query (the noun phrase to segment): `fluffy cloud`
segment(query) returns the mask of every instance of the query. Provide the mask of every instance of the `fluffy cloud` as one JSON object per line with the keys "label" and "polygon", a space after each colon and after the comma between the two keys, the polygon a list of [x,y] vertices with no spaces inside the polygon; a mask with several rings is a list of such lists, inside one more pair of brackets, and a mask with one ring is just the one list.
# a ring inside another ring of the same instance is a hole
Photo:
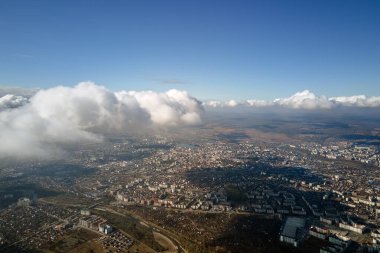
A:
{"label": "fluffy cloud", "polygon": [[250,99],[250,100],[239,101],[233,100],[225,101],[227,102],[221,101],[217,101],[215,100],[203,102],[203,104],[205,107],[216,108],[226,108],[231,107],[231,108],[240,106],[255,107],[263,107],[272,106],[273,104],[273,102],[261,100]]}
{"label": "fluffy cloud", "polygon": [[276,99],[272,102],[276,105],[292,108],[299,109],[315,109],[319,108],[326,109],[333,107],[333,103],[329,101],[326,97],[322,96],[321,97],[317,96],[313,93],[308,90],[303,90],[305,91],[295,93],[295,94],[287,98]]}
{"label": "fluffy cloud", "polygon": [[295,109],[306,109],[310,110],[317,109],[330,109],[338,107],[346,106],[355,107],[380,107],[380,97],[368,97],[364,95],[351,96],[347,97],[333,97],[329,98],[325,96],[318,96],[308,90],[301,91],[303,92],[298,92],[291,96],[286,98],[278,98],[272,101],[258,100],[253,99],[240,101],[231,100],[226,102],[220,101],[210,101],[204,102],[205,107],[216,108],[221,108],[242,106],[258,108],[263,107],[279,107]]}
{"label": "fluffy cloud", "polygon": [[246,100],[241,103],[244,105],[245,105],[253,107],[265,107],[273,105],[273,102],[263,100],[259,100],[251,99],[250,100]]}
{"label": "fluffy cloud", "polygon": [[39,91],[29,99],[21,97],[9,95],[1,98],[2,104],[11,109],[0,111],[0,138],[2,142],[0,146],[0,157],[49,157],[59,155],[70,145],[82,142],[92,141],[101,141],[104,133],[144,131],[148,129],[186,125],[193,125],[201,123],[201,116],[203,109],[200,102],[183,91],[173,90],[163,93],[159,93],[148,91],[139,92],[131,91],[122,91],[114,93],[101,86],[96,85],[90,82],[83,82],[74,87],[67,87],[61,86]]}
{"label": "fluffy cloud", "polygon": [[380,107],[380,97],[368,97],[364,95],[356,95],[358,96],[340,97],[333,97],[329,99],[331,101],[337,104],[339,104],[345,106],[365,107]]}
{"label": "fluffy cloud", "polygon": [[1,97],[0,98],[0,111],[7,109],[10,109],[19,107],[24,105],[28,103],[28,99],[22,96],[17,96],[12,94],[8,94]]}
{"label": "fluffy cloud", "polygon": [[135,99],[141,108],[149,113],[152,122],[159,125],[173,125],[186,124],[193,125],[198,124],[202,121],[200,117],[201,111],[200,102],[195,99],[190,97],[185,91],[171,90],[165,93],[156,93],[151,91],[135,92],[121,92],[116,94],[122,101],[129,100],[131,96]]}
{"label": "fluffy cloud", "polygon": [[225,105],[225,103],[221,101],[212,100],[210,101],[203,102],[203,105],[206,107],[217,108],[224,107]]}

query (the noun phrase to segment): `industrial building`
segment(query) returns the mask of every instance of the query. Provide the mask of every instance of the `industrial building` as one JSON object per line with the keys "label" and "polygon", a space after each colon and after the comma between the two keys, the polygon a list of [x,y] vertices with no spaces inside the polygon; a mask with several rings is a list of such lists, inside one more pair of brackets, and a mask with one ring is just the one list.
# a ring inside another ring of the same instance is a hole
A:
{"label": "industrial building", "polygon": [[283,242],[288,243],[294,246],[294,247],[298,247],[299,245],[302,241],[307,232],[306,225],[306,219],[297,217],[287,217],[286,221],[281,230],[280,237],[280,241]]}

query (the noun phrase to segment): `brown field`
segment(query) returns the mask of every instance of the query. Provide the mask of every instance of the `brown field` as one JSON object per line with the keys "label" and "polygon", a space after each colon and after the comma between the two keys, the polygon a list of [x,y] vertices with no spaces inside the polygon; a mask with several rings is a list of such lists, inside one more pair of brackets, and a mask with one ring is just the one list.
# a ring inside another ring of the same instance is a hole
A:
{"label": "brown field", "polygon": [[[72,252],[80,252],[76,249],[84,250],[89,247],[83,246],[82,248],[82,245],[87,244],[92,244],[92,242],[90,243],[88,242],[100,236],[96,233],[85,229],[77,229],[71,233],[67,235],[66,235],[59,239],[52,242],[50,242],[43,246],[43,252],[57,252],[61,253]],[[79,251],[82,252],[88,252],[86,251]],[[89,249],[89,252],[91,252],[91,249]]]}

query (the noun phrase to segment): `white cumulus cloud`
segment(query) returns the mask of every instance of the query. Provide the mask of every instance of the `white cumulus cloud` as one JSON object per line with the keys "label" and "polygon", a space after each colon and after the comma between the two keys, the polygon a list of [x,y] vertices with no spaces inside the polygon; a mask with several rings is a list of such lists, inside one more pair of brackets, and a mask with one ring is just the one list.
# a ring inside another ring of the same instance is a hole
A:
{"label": "white cumulus cloud", "polygon": [[329,99],[331,101],[337,104],[339,104],[345,106],[364,107],[380,107],[380,97],[368,97],[364,95],[355,95],[357,96],[339,97],[333,97]]}
{"label": "white cumulus cloud", "polygon": [[58,155],[70,145],[88,141],[101,141],[105,133],[125,132],[130,133],[149,129],[187,125],[200,124],[203,110],[200,102],[184,91],[172,90],[161,93],[149,91],[122,91],[114,93],[103,87],[90,82],[84,82],[72,87],[60,86],[39,91],[28,100],[22,97],[8,95],[0,100],[6,107],[11,109],[0,111],[0,157],[49,157]]}
{"label": "white cumulus cloud", "polygon": [[324,96],[318,96],[308,90],[303,90],[305,91],[295,93],[295,94],[287,98],[282,98],[276,99],[272,102],[276,105],[292,108],[299,109],[316,109],[320,108],[324,109],[328,109],[333,107],[333,103],[330,101]]}
{"label": "white cumulus cloud", "polygon": [[203,103],[205,107],[214,108],[231,108],[240,106],[256,108],[269,107],[278,107],[294,109],[305,109],[309,110],[324,109],[326,110],[344,106],[357,107],[380,107],[380,97],[374,96],[370,97],[363,95],[350,96],[344,97],[333,97],[329,98],[325,96],[319,96],[308,90],[303,90],[305,91],[298,92],[293,95],[289,97],[282,98],[278,98],[271,101],[252,99],[245,100],[239,101],[234,100],[224,101],[208,101]]}
{"label": "white cumulus cloud", "polygon": [[152,122],[159,125],[173,125],[188,124],[192,125],[201,123],[201,111],[200,102],[189,96],[187,92],[172,89],[164,93],[157,93],[150,91],[146,91],[138,92],[134,91],[115,93],[123,102],[128,97],[132,97],[136,100],[140,107],[148,113]]}
{"label": "white cumulus cloud", "polygon": [[273,104],[273,102],[269,101],[262,100],[250,99],[248,100],[246,100],[241,103],[243,105],[245,105],[253,107],[263,107],[272,106]]}
{"label": "white cumulus cloud", "polygon": [[22,96],[17,96],[12,94],[8,94],[1,97],[0,98],[0,111],[7,109],[10,109],[19,107],[25,105],[27,102],[28,104],[28,99]]}

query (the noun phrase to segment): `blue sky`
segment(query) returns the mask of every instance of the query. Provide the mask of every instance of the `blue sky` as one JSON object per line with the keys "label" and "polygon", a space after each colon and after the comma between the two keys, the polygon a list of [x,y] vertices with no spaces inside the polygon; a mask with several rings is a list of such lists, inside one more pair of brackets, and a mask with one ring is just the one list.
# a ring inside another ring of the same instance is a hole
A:
{"label": "blue sky", "polygon": [[220,1],[145,0],[133,1],[100,1],[2,0],[0,4],[0,86],[49,87],[60,85],[74,85],[81,81],[90,80],[114,90],[151,90],[162,91],[172,88],[182,89],[201,99],[269,99],[288,96],[300,90],[308,89],[320,95],[343,96],[359,94],[380,95],[380,1],[321,0],[315,1],[301,0],[279,1]]}

